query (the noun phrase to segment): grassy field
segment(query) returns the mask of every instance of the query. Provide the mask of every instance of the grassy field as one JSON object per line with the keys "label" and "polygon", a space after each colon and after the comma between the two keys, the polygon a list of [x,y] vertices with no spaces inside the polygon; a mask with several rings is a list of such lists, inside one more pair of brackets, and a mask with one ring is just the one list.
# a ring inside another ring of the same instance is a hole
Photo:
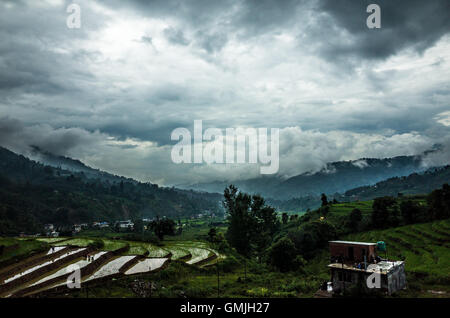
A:
{"label": "grassy field", "polygon": [[51,245],[57,246],[72,245],[76,246],[85,247],[95,242],[95,240],[94,239],[86,238],[73,238],[73,239],[61,241],[57,242]]}
{"label": "grassy field", "polygon": [[0,238],[0,245],[11,246],[18,245],[17,248],[12,249],[5,252],[0,256],[0,263],[10,261],[18,260],[28,256],[30,253],[44,251],[48,249],[49,245],[45,242],[35,240],[23,239],[22,240],[11,238]]}

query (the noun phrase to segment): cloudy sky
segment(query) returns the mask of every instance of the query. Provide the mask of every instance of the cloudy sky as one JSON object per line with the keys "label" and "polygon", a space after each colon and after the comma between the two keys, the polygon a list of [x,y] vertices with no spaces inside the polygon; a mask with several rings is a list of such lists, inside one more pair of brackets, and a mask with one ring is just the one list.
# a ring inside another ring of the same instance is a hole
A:
{"label": "cloudy sky", "polygon": [[[194,119],[202,119],[204,127],[231,127],[280,128],[280,176],[289,176],[321,168],[326,162],[367,157],[384,157],[421,153],[436,144],[450,145],[450,0],[421,1],[305,0],[148,0],[76,0],[81,9],[81,29],[68,29],[66,8],[73,1],[55,0],[0,0],[0,144],[25,155],[32,144],[54,153],[77,158],[94,167],[140,180],[167,184],[255,177],[260,174],[257,165],[223,165],[173,164],[169,153],[174,143],[170,138],[172,130],[178,127],[192,128]],[[375,2],[381,6],[381,29],[368,29],[366,6]],[[435,159],[442,164],[450,158],[447,153]]]}

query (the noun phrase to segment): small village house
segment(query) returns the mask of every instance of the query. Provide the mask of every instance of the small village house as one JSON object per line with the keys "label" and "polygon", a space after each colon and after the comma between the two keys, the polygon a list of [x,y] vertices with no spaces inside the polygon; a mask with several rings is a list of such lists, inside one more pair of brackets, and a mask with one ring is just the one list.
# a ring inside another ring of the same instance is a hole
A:
{"label": "small village house", "polygon": [[[358,285],[368,290],[380,290],[390,295],[391,294],[406,287],[406,277],[403,261],[395,261],[384,259],[377,255],[377,252],[379,244],[375,243],[344,241],[329,241],[330,253],[330,263],[328,266],[331,273],[331,283],[333,293],[342,293],[349,289]],[[379,242],[380,246],[384,246],[384,242]]]}

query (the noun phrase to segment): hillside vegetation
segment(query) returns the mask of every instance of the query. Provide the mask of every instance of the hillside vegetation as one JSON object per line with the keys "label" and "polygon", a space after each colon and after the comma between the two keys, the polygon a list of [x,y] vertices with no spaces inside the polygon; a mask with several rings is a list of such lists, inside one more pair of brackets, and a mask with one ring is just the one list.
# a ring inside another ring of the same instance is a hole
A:
{"label": "hillside vegetation", "polygon": [[113,221],[123,219],[129,219],[160,216],[177,217],[189,216],[207,211],[218,213],[220,196],[180,190],[173,188],[162,188],[150,183],[140,183],[126,178],[114,177],[121,182],[111,182],[103,177],[94,178],[86,176],[84,172],[74,172],[41,164],[0,147],[0,235],[16,235],[21,231],[32,234],[42,231],[42,225],[48,223],[70,226],[74,224],[96,221]]}

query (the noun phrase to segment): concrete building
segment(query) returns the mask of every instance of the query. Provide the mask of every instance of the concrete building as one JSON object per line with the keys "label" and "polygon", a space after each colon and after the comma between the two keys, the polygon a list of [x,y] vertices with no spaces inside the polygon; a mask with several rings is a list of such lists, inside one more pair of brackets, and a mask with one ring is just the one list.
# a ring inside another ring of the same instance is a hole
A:
{"label": "concrete building", "polygon": [[118,223],[119,228],[122,229],[131,229],[131,231],[134,227],[134,223],[130,221],[132,220],[129,220],[125,221],[120,221],[116,222],[116,226]]}
{"label": "concrete building", "polygon": [[376,243],[355,242],[345,241],[330,241],[330,258],[331,262],[328,266],[330,270],[333,293],[340,293],[353,287],[358,285],[367,290],[380,290],[390,295],[391,294],[406,287],[406,277],[403,261],[394,261],[383,259],[377,255]]}

